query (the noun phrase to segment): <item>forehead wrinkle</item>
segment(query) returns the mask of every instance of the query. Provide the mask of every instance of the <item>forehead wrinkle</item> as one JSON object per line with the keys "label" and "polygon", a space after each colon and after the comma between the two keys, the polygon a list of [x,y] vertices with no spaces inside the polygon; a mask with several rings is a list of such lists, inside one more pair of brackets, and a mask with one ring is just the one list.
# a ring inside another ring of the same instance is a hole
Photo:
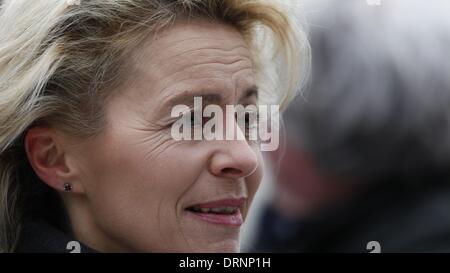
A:
{"label": "forehead wrinkle", "polygon": [[[198,44],[198,41],[212,41],[207,44],[213,44],[215,43],[220,45],[221,46],[225,46],[232,43],[227,43],[231,39],[226,39],[214,37],[209,38],[201,37],[190,37],[185,39],[172,41],[168,40],[169,41],[153,41],[155,42],[150,44],[150,47],[156,47],[160,46],[166,49],[169,49],[176,48],[181,45],[185,47],[187,43],[185,42],[190,41],[196,41],[196,43],[192,43],[194,46]],[[248,45],[244,42],[246,41],[242,41],[242,43],[238,46],[241,46],[248,49]],[[219,41],[221,43],[216,43]],[[234,44],[233,47],[235,46]]]}
{"label": "forehead wrinkle", "polygon": [[229,78],[234,81],[233,75],[246,70],[252,71],[253,67],[252,61],[245,58],[235,57],[231,57],[218,59],[213,57],[210,60],[209,57],[202,58],[198,58],[195,60],[190,61],[186,60],[181,61],[177,64],[172,62],[159,66],[150,65],[148,69],[141,69],[141,72],[149,78],[157,80],[158,85],[162,83],[162,82],[178,80],[180,78],[201,78],[205,77],[210,78],[218,78],[220,77],[224,79]]}
{"label": "forehead wrinkle", "polygon": [[188,64],[182,65],[175,71],[168,71],[171,75],[175,77],[179,74],[185,73],[190,75],[188,76],[199,75],[204,75],[208,76],[217,75],[221,75],[225,78],[231,78],[231,76],[237,72],[247,69],[251,69],[253,67],[244,60],[231,60],[233,61],[225,62],[217,61],[213,62],[209,61],[205,62],[200,62],[193,64]]}
{"label": "forehead wrinkle", "polygon": [[[176,48],[178,50],[165,50],[160,53],[152,58],[149,58],[149,63],[153,66],[158,66],[162,64],[169,66],[175,59],[175,64],[185,62],[189,64],[193,62],[204,60],[237,59],[245,59],[252,63],[251,55],[250,51],[246,47],[242,45],[226,48],[222,46],[216,45],[195,45],[195,47],[188,48],[185,46]],[[180,52],[181,49],[185,49],[183,50]]]}
{"label": "forehead wrinkle", "polygon": [[[243,85],[250,86],[254,84],[252,63],[250,62],[246,63],[241,60],[234,63],[230,68],[230,64],[221,64],[218,68],[218,64],[209,62],[195,65],[187,65],[186,67],[178,68],[176,72],[170,71],[170,73],[163,73],[157,82],[155,89],[164,94],[169,88],[173,88],[174,83],[177,85],[182,82],[199,80],[203,83],[200,84],[196,82],[188,84],[191,86],[204,85],[206,80],[207,85],[215,86],[219,81],[223,89],[225,85],[232,84],[235,86]],[[209,83],[209,80],[214,80],[214,84]],[[228,78],[232,83],[226,83]],[[211,65],[211,70],[206,68]],[[229,68],[223,69],[224,66]],[[241,64],[237,62],[244,62]]]}
{"label": "forehead wrinkle", "polygon": [[[218,58],[223,57],[233,57],[240,58],[245,59],[243,58],[251,59],[251,55],[248,50],[245,46],[236,46],[230,49],[226,49],[219,47],[206,46],[201,48],[189,49],[172,55],[168,54],[167,58],[159,57],[162,59],[154,63],[158,63],[166,62],[175,58],[183,57],[187,58],[202,57],[214,57]],[[238,50],[243,49],[245,50]]]}
{"label": "forehead wrinkle", "polygon": [[[253,64],[251,58],[240,53],[223,52],[222,56],[216,52],[222,50],[213,50],[214,54],[209,49],[196,49],[196,53],[188,54],[180,54],[174,55],[168,58],[163,54],[157,57],[158,60],[149,60],[148,65],[144,65],[142,61],[136,70],[143,72],[149,76],[154,76],[150,78],[160,79],[162,75],[176,73],[190,67],[194,68],[199,65],[206,64],[213,64],[232,65],[240,61],[249,63],[242,68],[238,67],[234,69],[241,69],[253,67]],[[184,53],[194,52],[189,50]],[[178,72],[169,71],[174,69]],[[152,74],[154,75],[148,75],[148,73]],[[208,52],[204,51],[208,50]]]}
{"label": "forehead wrinkle", "polygon": [[251,58],[251,53],[247,45],[244,44],[240,45],[235,45],[227,47],[223,44],[205,44],[201,45],[197,44],[190,46],[186,44],[171,44],[163,48],[165,50],[153,50],[153,48],[148,48],[143,54],[145,58],[154,62],[160,62],[162,61],[157,59],[168,59],[185,55],[189,55],[197,53],[201,53],[200,55],[207,54],[203,52],[210,50],[209,54],[215,55],[219,52],[225,55],[229,55],[234,54],[243,56]]}
{"label": "forehead wrinkle", "polygon": [[[170,89],[174,90],[181,89],[186,89],[193,88],[197,85],[200,85],[207,86],[206,89],[209,86],[218,86],[217,83],[222,82],[220,85],[220,89],[227,85],[223,83],[224,79],[221,77],[214,77],[210,76],[212,77],[187,77],[174,84],[173,85],[173,81],[167,81],[165,85],[160,89],[162,94],[165,94],[162,97],[163,99],[171,95]],[[213,80],[218,80],[213,82],[215,83],[213,84],[205,84],[186,83],[186,81],[192,81],[190,80],[208,81]],[[186,87],[176,87],[180,85],[184,86]]]}

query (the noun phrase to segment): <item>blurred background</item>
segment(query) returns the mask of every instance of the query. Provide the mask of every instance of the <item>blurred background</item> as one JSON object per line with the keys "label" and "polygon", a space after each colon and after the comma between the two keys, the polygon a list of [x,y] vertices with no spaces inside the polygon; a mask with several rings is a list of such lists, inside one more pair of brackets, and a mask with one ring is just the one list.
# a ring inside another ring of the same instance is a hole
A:
{"label": "blurred background", "polygon": [[312,77],[307,92],[297,98],[284,115],[284,148],[272,153],[265,153],[267,171],[242,235],[242,247],[245,252],[450,252],[450,0],[304,0],[296,6],[302,10],[308,21],[313,57]]}

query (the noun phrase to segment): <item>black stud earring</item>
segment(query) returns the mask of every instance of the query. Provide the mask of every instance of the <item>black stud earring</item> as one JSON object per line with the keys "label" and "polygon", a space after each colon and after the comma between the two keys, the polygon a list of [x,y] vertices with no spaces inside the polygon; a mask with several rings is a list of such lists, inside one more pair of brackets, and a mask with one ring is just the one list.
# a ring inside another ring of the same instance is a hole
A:
{"label": "black stud earring", "polygon": [[70,192],[72,189],[72,185],[69,183],[64,183],[64,191],[66,192]]}

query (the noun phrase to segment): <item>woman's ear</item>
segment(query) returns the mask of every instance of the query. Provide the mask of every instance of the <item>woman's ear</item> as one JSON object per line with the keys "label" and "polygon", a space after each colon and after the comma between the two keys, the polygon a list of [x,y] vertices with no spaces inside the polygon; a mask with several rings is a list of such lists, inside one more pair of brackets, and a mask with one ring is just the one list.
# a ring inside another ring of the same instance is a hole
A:
{"label": "woman's ear", "polygon": [[27,131],[24,142],[27,157],[32,167],[39,178],[49,186],[60,192],[67,191],[78,193],[83,193],[84,191],[83,187],[77,181],[74,170],[67,163],[67,155],[62,137],[62,135],[57,133],[55,130],[47,127],[33,127]]}

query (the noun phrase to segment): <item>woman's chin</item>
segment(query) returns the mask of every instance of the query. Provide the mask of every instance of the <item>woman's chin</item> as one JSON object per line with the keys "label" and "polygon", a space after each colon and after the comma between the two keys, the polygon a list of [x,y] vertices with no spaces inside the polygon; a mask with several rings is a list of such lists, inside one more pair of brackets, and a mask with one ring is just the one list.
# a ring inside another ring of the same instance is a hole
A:
{"label": "woman's chin", "polygon": [[226,240],[222,242],[218,242],[211,244],[206,244],[202,246],[196,247],[194,249],[189,250],[186,252],[203,253],[237,253],[240,251],[240,247],[239,240],[235,239],[237,240]]}
{"label": "woman's chin", "polygon": [[188,247],[187,252],[196,252],[219,253],[237,253],[240,249],[240,226],[236,226],[213,223],[208,222],[196,217],[189,217],[191,216],[186,214],[182,226],[183,239]]}

